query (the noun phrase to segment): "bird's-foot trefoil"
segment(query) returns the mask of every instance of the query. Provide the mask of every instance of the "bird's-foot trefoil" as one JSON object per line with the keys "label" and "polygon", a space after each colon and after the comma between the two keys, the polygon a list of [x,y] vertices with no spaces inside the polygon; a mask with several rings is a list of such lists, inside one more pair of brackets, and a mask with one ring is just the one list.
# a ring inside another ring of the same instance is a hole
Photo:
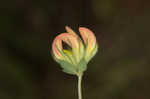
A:
{"label": "bird's-foot trefoil", "polygon": [[[78,78],[78,95],[79,99],[83,99],[82,98],[81,84],[84,71],[86,71],[88,62],[94,57],[98,50],[98,46],[95,35],[94,34],[90,29],[83,27],[79,27],[79,31],[81,36],[81,39],[70,27],[66,26],[66,32],[64,33],[59,34],[53,41],[52,46],[52,55],[56,62],[58,62],[62,68],[64,72],[69,74],[76,75]],[[66,45],[66,46],[64,45],[65,43]]]}

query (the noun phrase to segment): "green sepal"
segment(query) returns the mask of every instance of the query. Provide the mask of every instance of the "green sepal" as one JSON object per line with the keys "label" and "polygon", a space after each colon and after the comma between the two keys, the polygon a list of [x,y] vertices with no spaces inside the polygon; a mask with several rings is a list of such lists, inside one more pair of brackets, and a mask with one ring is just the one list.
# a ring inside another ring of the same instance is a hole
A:
{"label": "green sepal", "polygon": [[82,72],[86,71],[87,67],[87,64],[84,58],[79,62],[78,67],[78,73],[84,73]]}
{"label": "green sepal", "polygon": [[63,70],[62,71],[69,74],[73,75],[77,75],[83,73],[85,70],[86,72],[87,67],[87,63],[86,63],[85,59],[82,59],[76,66],[68,62],[61,60],[56,61],[59,63]]}
{"label": "green sepal", "polygon": [[63,69],[62,71],[68,74],[75,75],[76,75],[76,73],[66,69]]}
{"label": "green sepal", "polygon": [[76,75],[76,70],[74,65],[68,62],[61,60],[58,61],[58,62],[61,66],[63,70],[63,72],[74,75]]}

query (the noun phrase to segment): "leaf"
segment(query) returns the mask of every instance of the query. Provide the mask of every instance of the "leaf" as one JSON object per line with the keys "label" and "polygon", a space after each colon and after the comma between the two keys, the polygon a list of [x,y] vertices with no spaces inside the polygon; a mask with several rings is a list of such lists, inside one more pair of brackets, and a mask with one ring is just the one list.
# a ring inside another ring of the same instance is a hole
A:
{"label": "leaf", "polygon": [[76,75],[76,70],[74,65],[68,62],[62,60],[58,62],[60,63],[60,64],[63,69],[63,72],[74,75]]}

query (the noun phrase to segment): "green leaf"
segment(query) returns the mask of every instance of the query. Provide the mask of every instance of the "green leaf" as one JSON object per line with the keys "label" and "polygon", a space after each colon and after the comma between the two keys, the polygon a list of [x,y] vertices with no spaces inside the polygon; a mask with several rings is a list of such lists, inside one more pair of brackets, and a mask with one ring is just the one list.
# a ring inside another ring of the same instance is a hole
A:
{"label": "green leaf", "polygon": [[76,70],[74,65],[65,61],[61,61],[63,60],[59,61],[59,63],[63,69],[63,72],[74,75],[76,75]]}

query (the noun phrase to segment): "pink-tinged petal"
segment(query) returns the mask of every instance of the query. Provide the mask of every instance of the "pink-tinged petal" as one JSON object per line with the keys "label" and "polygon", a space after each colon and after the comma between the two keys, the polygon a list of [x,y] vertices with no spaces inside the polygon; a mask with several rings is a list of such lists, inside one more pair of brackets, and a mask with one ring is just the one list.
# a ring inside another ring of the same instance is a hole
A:
{"label": "pink-tinged petal", "polygon": [[69,26],[67,26],[65,27],[65,28],[68,34],[69,33],[77,35],[76,34]]}
{"label": "pink-tinged petal", "polygon": [[78,54],[79,46],[79,42],[76,37],[72,34],[68,33],[63,33],[59,35],[54,39],[54,41],[52,45],[52,50],[54,54],[54,56],[58,59],[64,58],[64,54],[65,56],[63,49],[62,42],[64,42],[70,46],[71,48],[72,46],[72,51],[73,49],[74,53]]}
{"label": "pink-tinged petal", "polygon": [[73,31],[75,30],[73,30],[68,26],[65,27],[65,28],[68,34],[69,33],[73,35],[79,40],[80,40],[79,36]]}
{"label": "pink-tinged petal", "polygon": [[[65,35],[63,41],[69,45],[69,47],[70,45],[72,49],[72,53],[74,58],[77,64],[79,62],[81,54],[80,56],[80,42],[77,37],[73,34],[69,33],[67,33],[66,36]],[[67,37],[67,35],[68,35],[68,36]]]}
{"label": "pink-tinged petal", "polygon": [[78,49],[79,47],[78,41],[74,35],[72,34],[66,33],[62,33],[64,34],[60,35],[62,39],[62,41],[63,41],[69,45],[73,48]]}
{"label": "pink-tinged petal", "polygon": [[[78,41],[79,47],[79,53],[78,51],[79,55],[77,56],[77,54],[75,55],[78,57],[78,60],[82,59],[84,55],[84,46],[81,39],[80,38],[74,31],[74,29],[73,31],[70,27],[66,26],[65,28],[67,32],[68,33],[74,35],[74,38],[75,36]],[[76,48],[75,50],[77,50]]]}
{"label": "pink-tinged petal", "polygon": [[62,52],[62,42],[60,38],[59,37],[58,35],[54,40],[52,44],[52,51],[55,57],[58,59],[62,58],[62,56],[60,52],[61,50]]}
{"label": "pink-tinged petal", "polygon": [[89,47],[91,47],[95,45],[96,43],[96,38],[93,32],[87,28],[83,27],[80,27],[79,30],[82,38],[86,46],[88,44]]}
{"label": "pink-tinged petal", "polygon": [[98,46],[97,45],[96,38],[93,32],[87,28],[83,27],[80,27],[79,30],[82,38],[84,42],[86,48],[85,53],[85,59],[88,63],[90,59],[96,54]]}

